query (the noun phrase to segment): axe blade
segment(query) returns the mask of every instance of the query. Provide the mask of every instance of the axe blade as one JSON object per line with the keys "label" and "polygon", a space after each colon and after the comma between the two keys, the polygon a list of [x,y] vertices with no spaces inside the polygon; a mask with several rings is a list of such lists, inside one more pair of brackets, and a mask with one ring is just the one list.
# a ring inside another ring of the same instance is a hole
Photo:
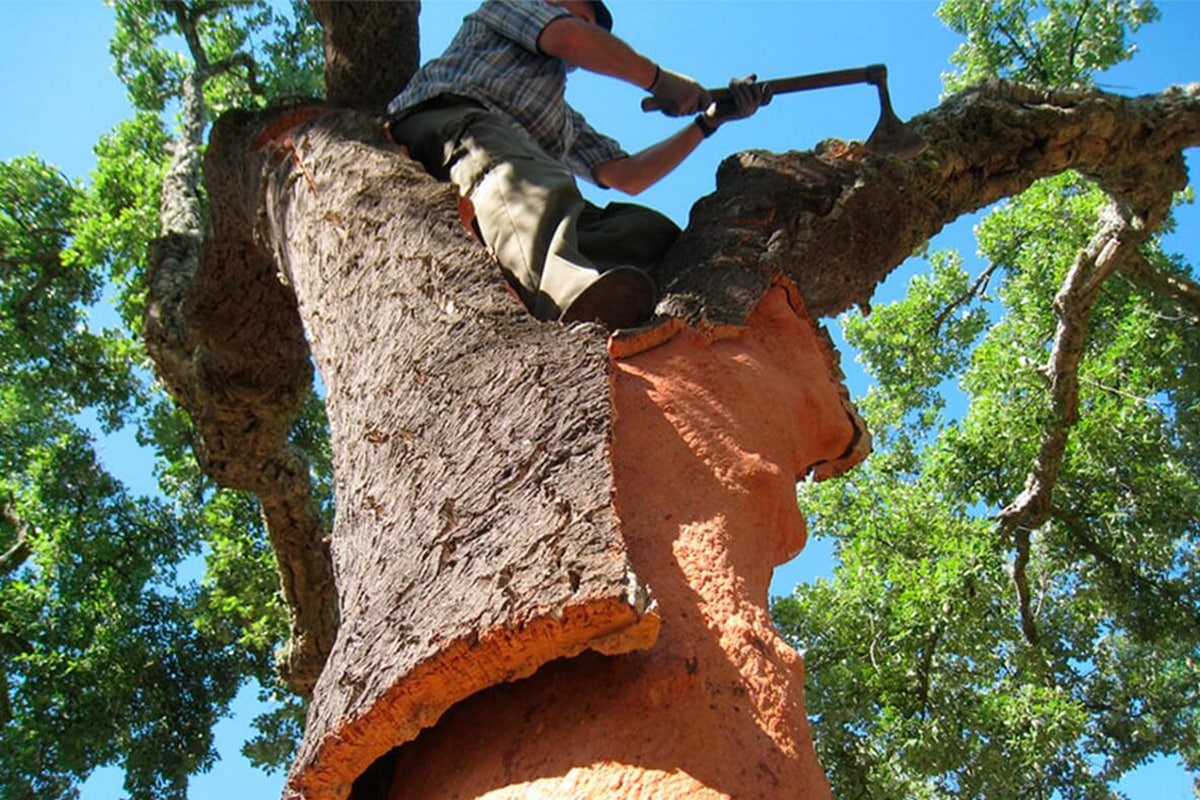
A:
{"label": "axe blade", "polygon": [[880,117],[875,127],[865,143],[866,150],[874,155],[891,156],[905,160],[911,159],[923,152],[927,145],[924,140],[901,121],[893,111],[887,87],[886,76],[874,84],[878,87],[880,102]]}

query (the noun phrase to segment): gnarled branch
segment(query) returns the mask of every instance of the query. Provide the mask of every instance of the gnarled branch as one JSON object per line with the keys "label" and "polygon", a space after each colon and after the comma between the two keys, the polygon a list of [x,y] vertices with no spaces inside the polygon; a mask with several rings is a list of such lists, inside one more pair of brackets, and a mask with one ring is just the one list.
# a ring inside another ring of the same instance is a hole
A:
{"label": "gnarled branch", "polygon": [[[869,300],[878,283],[950,221],[1026,189],[1036,180],[1073,169],[1095,179],[1105,190],[1137,207],[1147,207],[1142,191],[1157,197],[1187,185],[1181,150],[1200,143],[1200,83],[1131,99],[1098,91],[1056,91],[992,81],[957,94],[909,123],[929,144],[928,150],[914,161],[870,157],[840,143],[825,144],[815,152],[770,153],[755,151],[738,154],[721,164],[717,191],[696,204],[688,230],[669,254],[662,270],[668,294],[659,309],[662,313],[717,325],[741,325],[775,273],[784,273],[796,283],[814,315],[828,316]],[[743,263],[745,270],[734,280],[712,281],[703,266],[714,261]]]}
{"label": "gnarled branch", "polygon": [[1047,369],[1050,380],[1050,414],[1040,447],[1022,493],[998,515],[1000,534],[1014,537],[1017,551],[1013,566],[1013,580],[1017,595],[1023,633],[1030,644],[1037,644],[1039,637],[1034,613],[1030,605],[1030,596],[1026,571],[1029,564],[1032,532],[1044,525],[1050,514],[1052,494],[1061,468],[1070,433],[1079,418],[1079,368],[1086,342],[1088,321],[1103,284],[1124,262],[1138,257],[1137,250],[1154,228],[1147,220],[1160,221],[1169,203],[1169,193],[1155,210],[1139,213],[1113,199],[1102,212],[1099,231],[1077,257],[1054,300],[1054,308],[1057,324]]}

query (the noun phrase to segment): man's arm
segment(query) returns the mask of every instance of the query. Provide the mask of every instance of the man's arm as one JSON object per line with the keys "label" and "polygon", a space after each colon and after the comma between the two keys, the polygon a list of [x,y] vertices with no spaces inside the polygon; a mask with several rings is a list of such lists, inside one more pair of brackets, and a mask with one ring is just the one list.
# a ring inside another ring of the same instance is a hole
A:
{"label": "man's arm", "polygon": [[770,85],[757,83],[757,75],[750,75],[743,79],[735,79],[729,83],[730,99],[725,103],[719,104],[697,117],[694,122],[672,136],[635,154],[598,164],[592,170],[593,178],[603,186],[619,189],[634,196],[665,176],[694,151],[701,141],[714,133],[724,123],[752,116],[759,108],[772,100]]}
{"label": "man's arm", "polygon": [[622,79],[651,92],[659,101],[663,112],[671,116],[682,116],[702,111],[712,104],[711,97],[708,91],[692,78],[661,67],[603,29],[577,17],[569,16],[557,18],[548,23],[539,35],[537,46],[542,53],[596,73]]}
{"label": "man's arm", "polygon": [[654,62],[638,53],[621,40],[599,27],[575,17],[564,16],[549,22],[540,34],[537,44],[542,52],[589,71],[621,79],[647,90],[654,83],[658,70]]}
{"label": "man's arm", "polygon": [[594,167],[592,172],[594,179],[601,185],[619,190],[635,196],[668,174],[696,149],[705,136],[697,124],[691,123],[677,133],[635,154],[601,163]]}

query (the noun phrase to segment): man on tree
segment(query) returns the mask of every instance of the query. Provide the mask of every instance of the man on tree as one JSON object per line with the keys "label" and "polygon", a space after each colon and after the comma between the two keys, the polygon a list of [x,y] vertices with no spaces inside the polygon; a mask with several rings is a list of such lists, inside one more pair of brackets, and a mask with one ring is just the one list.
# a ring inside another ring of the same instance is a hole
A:
{"label": "man on tree", "polygon": [[[748,117],[770,100],[770,89],[750,78],[731,81],[732,103],[715,106],[709,93],[693,79],[662,68],[611,34],[612,14],[600,0],[488,0],[467,18],[444,54],[424,66],[389,106],[391,135],[439,179],[451,181],[474,206],[476,227],[526,307],[540,320],[600,321],[612,328],[635,326],[653,313],[657,293],[651,273],[678,236],[679,228],[664,215],[642,206],[616,202],[600,208],[581,197],[575,176],[635,195],[668,174],[725,121]],[[566,74],[577,66],[648,89],[668,116],[698,115],[683,130],[631,156],[614,140],[597,132],[564,100]]]}

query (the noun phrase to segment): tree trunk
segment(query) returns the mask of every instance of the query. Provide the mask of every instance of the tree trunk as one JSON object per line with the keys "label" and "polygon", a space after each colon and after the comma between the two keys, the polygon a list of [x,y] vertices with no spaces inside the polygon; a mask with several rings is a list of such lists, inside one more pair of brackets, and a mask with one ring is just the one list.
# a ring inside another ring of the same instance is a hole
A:
{"label": "tree trunk", "polygon": [[310,6],[325,30],[325,76],[327,100],[336,107],[356,109],[368,113],[381,114],[390,100],[404,87],[419,65],[419,38],[417,20],[421,4],[416,0],[370,0],[355,2],[340,0],[310,0]]}
{"label": "tree trunk", "polygon": [[[650,645],[658,629],[646,586],[631,568],[612,506],[610,389],[612,370],[603,333],[596,325],[569,330],[537,322],[523,310],[483,251],[458,223],[454,195],[389,145],[373,119],[341,111],[313,118],[289,138],[255,149],[264,128],[256,117],[230,114],[218,123],[209,150],[211,174],[235,179],[210,181],[214,223],[227,270],[279,272],[295,293],[311,350],[325,381],[334,455],[337,513],[332,548],[341,612],[339,635],[316,691],[293,786],[308,798],[346,796],[351,782],[379,756],[432,723],[450,706],[488,686],[532,673],[545,662],[583,651],[619,652]],[[271,243],[274,266],[265,258],[258,241]],[[261,188],[235,176],[262,176]],[[262,201],[256,213],[246,213],[244,203]]]}
{"label": "tree trunk", "polygon": [[864,455],[861,428],[849,407],[829,345],[786,284],[769,289],[739,333],[718,337],[687,328],[652,350],[617,361],[613,394],[615,506],[634,568],[652,587],[663,618],[660,639],[646,652],[606,658],[589,655],[549,665],[527,680],[489,690],[451,710],[436,726],[400,750],[390,800],[427,800],[449,797],[521,800],[528,798],[829,798],[829,789],[815,754],[804,709],[802,660],[772,628],[767,601],[771,570],[803,548],[806,528],[795,502],[795,481],[815,470],[825,476],[849,467]]}
{"label": "tree trunk", "polygon": [[[447,796],[823,797],[829,793],[813,755],[803,711],[801,661],[771,632],[765,604],[770,568],[797,552],[805,535],[793,498],[797,477],[834,475],[864,457],[868,440],[844,393],[834,358],[810,320],[868,300],[876,283],[947,222],[1066,168],[1081,169],[1138,212],[1184,184],[1180,149],[1200,142],[1200,88],[1129,100],[1097,92],[1053,93],[993,83],[951,99],[915,122],[931,149],[912,163],[869,158],[848,147],[821,153],[741,154],[722,165],[715,194],[699,202],[661,277],[667,289],[654,326],[608,338],[599,327],[536,322],[518,305],[485,252],[458,223],[454,196],[383,139],[376,120],[352,112],[317,109],[269,116],[229,114],[217,124],[208,152],[211,230],[195,280],[153,288],[175,300],[152,303],[162,327],[191,349],[177,393],[210,424],[214,441],[272,443],[267,450],[227,446],[218,469],[248,476],[270,472],[259,485],[266,507],[279,500],[278,451],[303,376],[306,341],[328,387],[338,513],[331,543],[341,627],[314,691],[304,742],[289,778],[289,790],[309,800],[344,797],[377,759],[399,746],[392,798]],[[283,544],[280,567],[302,577],[324,561],[309,532]],[[295,602],[337,621],[325,582],[301,580]],[[337,89],[346,104],[377,109],[384,90]],[[314,4],[320,16],[352,4]]]}

